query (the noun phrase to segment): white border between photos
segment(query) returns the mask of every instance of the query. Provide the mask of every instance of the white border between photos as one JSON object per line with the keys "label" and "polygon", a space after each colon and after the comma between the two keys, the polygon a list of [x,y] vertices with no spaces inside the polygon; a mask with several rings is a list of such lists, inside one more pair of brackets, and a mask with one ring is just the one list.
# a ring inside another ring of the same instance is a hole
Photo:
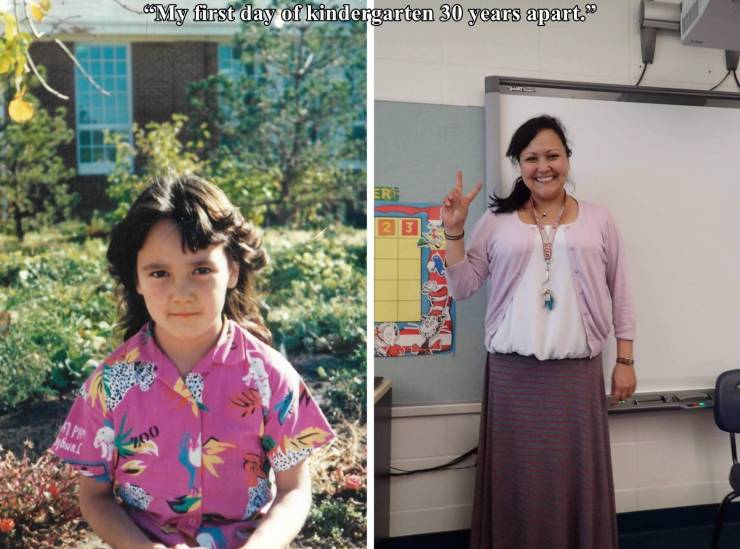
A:
{"label": "white border between photos", "polygon": [[[367,498],[366,505],[367,527],[367,548],[374,547],[374,391],[374,333],[373,329],[374,295],[374,170],[375,165],[374,148],[374,33],[369,21],[366,25],[366,129],[366,144],[367,156],[366,173],[367,211],[366,294],[367,334],[366,370],[367,374],[367,390],[366,419],[367,431],[366,448],[367,456],[366,476]],[[374,0],[368,0],[367,8],[374,8]]]}

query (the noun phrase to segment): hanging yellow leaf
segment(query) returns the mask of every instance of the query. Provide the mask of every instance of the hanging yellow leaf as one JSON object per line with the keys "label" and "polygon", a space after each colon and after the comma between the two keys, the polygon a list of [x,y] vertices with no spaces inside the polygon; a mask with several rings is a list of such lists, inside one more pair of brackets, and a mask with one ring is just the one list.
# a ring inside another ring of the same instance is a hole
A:
{"label": "hanging yellow leaf", "polygon": [[16,37],[18,33],[18,26],[15,17],[9,13],[4,12],[0,12],[0,17],[4,25],[5,37],[8,42],[13,41]]}
{"label": "hanging yellow leaf", "polygon": [[11,119],[16,122],[21,123],[28,121],[34,115],[34,109],[32,104],[23,99],[23,94],[19,92],[9,104],[8,111]]}
{"label": "hanging yellow leaf", "polygon": [[310,427],[300,432],[296,437],[292,438],[285,436],[283,442],[283,446],[285,450],[299,451],[312,448],[324,442],[329,435],[329,433],[317,427]]}
{"label": "hanging yellow leaf", "polygon": [[7,52],[3,52],[0,56],[0,74],[5,74],[11,71],[12,67],[13,58],[11,54]]}
{"label": "hanging yellow leaf", "polygon": [[25,53],[20,50],[16,52],[15,71],[15,76],[20,77],[26,72]]}
{"label": "hanging yellow leaf", "polygon": [[29,5],[31,15],[37,22],[41,22],[48,13],[51,5],[51,0],[40,0],[36,2],[30,2]]}

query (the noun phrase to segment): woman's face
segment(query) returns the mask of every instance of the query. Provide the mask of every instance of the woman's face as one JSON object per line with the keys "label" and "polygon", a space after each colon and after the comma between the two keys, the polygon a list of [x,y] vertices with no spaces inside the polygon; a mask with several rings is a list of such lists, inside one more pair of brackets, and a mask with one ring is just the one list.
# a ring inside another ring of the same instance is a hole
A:
{"label": "woman's face", "polygon": [[569,160],[563,143],[556,132],[550,129],[545,129],[540,131],[521,153],[519,157],[519,162],[522,179],[534,198],[538,202],[548,202],[562,197],[563,190],[569,171]]}

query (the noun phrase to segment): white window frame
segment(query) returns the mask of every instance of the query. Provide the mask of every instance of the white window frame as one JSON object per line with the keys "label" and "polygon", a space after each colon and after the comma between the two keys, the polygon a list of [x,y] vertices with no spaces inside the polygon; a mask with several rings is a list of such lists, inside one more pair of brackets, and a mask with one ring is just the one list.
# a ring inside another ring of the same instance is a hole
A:
{"label": "white window frame", "polygon": [[115,163],[110,161],[86,162],[81,162],[81,144],[80,135],[81,131],[98,130],[108,130],[126,134],[129,142],[133,142],[133,108],[131,52],[130,43],[95,43],[82,42],[75,44],[75,48],[79,45],[91,48],[117,47],[125,46],[126,60],[126,87],[128,119],[126,123],[114,124],[101,123],[89,124],[80,124],[80,117],[79,89],[78,85],[79,80],[85,78],[76,67],[74,70],[75,92],[75,130],[77,174],[82,175],[108,175],[112,170]]}

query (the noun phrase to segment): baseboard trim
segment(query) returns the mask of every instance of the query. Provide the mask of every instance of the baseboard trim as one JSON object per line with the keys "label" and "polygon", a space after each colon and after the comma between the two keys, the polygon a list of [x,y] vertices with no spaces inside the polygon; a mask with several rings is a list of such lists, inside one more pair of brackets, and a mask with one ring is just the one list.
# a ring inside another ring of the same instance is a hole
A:
{"label": "baseboard trim", "polygon": [[392,418],[419,417],[449,416],[456,415],[480,414],[481,402],[472,402],[470,403],[460,403],[440,404],[420,405],[392,406]]}
{"label": "baseboard trim", "polygon": [[[675,530],[679,528],[706,527],[713,525],[718,505],[700,505],[695,506],[621,513],[617,516],[618,529],[620,536],[631,536],[665,530]],[[376,549],[436,549],[467,548],[469,541],[470,530],[453,531],[397,537],[381,540],[376,540],[374,545]],[[725,524],[729,526],[740,524],[740,503],[733,503],[728,508],[725,515]]]}

